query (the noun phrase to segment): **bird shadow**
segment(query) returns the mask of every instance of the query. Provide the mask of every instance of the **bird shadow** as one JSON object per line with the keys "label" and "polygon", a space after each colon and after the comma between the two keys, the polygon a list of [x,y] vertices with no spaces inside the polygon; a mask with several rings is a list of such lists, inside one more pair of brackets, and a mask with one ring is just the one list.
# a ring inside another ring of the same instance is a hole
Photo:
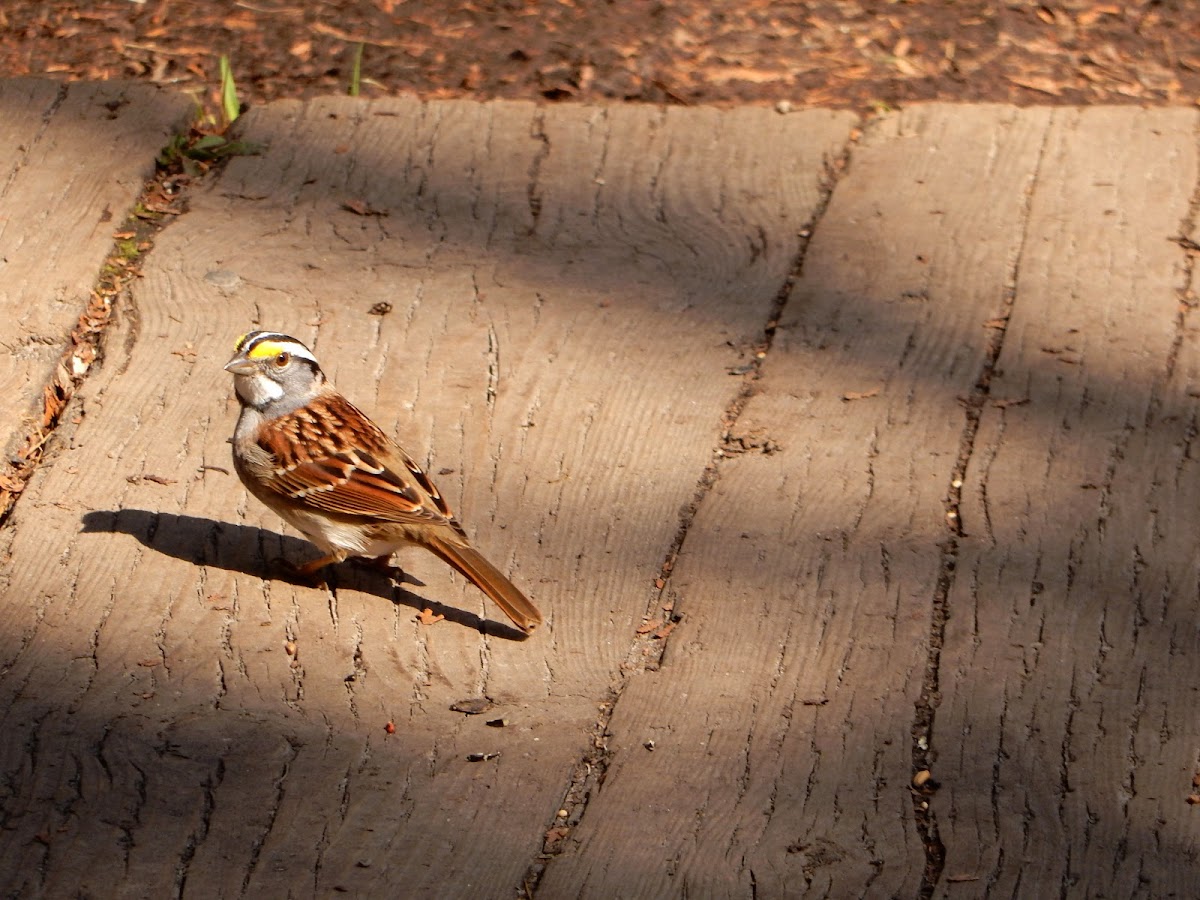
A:
{"label": "bird shadow", "polygon": [[[239,525],[205,518],[135,509],[90,511],[82,516],[82,533],[120,533],[130,535],[151,550],[195,564],[238,572],[252,577],[312,588],[315,580],[296,571],[292,561],[312,557],[314,546],[305,540],[251,526]],[[514,627],[453,607],[426,599],[406,588],[404,583],[423,588],[424,583],[397,568],[386,569],[367,561],[350,560],[327,568],[321,572],[327,589],[335,592],[341,586],[382,597],[397,605],[406,605],[419,612],[429,608],[450,622],[496,637],[511,640],[523,640],[528,636]]]}

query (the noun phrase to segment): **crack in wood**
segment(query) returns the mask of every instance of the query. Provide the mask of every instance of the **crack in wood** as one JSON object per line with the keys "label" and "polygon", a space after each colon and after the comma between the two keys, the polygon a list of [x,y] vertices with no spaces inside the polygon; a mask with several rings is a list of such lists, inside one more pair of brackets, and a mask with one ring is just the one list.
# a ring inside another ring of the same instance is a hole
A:
{"label": "crack in wood", "polygon": [[538,228],[543,202],[540,191],[539,182],[542,167],[545,161],[549,157],[551,150],[549,137],[545,129],[545,114],[539,110],[534,116],[530,136],[541,145],[530,163],[527,179],[527,202],[532,222],[530,232],[535,232]]}
{"label": "crack in wood", "polygon": [[19,154],[16,159],[12,160],[9,175],[4,184],[0,189],[0,198],[5,197],[9,192],[13,184],[33,153],[35,148],[39,148],[43,137],[48,129],[54,116],[67,98],[69,87],[68,83],[63,82],[59,85],[55,96],[46,107],[42,114],[40,127],[30,140],[24,145],[17,148]]}
{"label": "crack in wood", "polygon": [[[700,508],[718,480],[722,461],[749,448],[733,432],[750,399],[754,396],[781,319],[800,276],[814,232],[830,204],[836,184],[848,169],[851,149],[861,136],[855,131],[836,158],[827,159],[811,216],[798,232],[799,242],[787,275],[774,296],[761,336],[753,347],[752,362],[743,372],[740,388],[725,409],[719,422],[718,443],[699,477],[691,501],[680,510],[679,523],[651,591],[643,626],[631,638],[629,650],[608,692],[592,730],[589,749],[575,765],[557,815],[545,833],[542,851],[527,869],[518,888],[518,897],[533,898],[549,863],[564,850],[571,832],[584,817],[588,804],[602,786],[612,758],[609,727],[619,700],[635,675],[658,670],[664,660],[671,632],[683,617],[675,611],[676,599],[669,579]],[[659,628],[647,628],[662,611]],[[766,443],[761,451],[770,452]]]}
{"label": "crack in wood", "polygon": [[260,860],[262,849],[271,833],[284,801],[286,781],[292,765],[298,756],[302,745],[296,738],[287,735],[288,753],[274,782],[274,788],[271,805],[267,812],[266,820],[260,833],[254,839],[242,884],[243,897],[247,893],[255,871]]}
{"label": "crack in wood", "polygon": [[[1022,205],[1023,224],[1002,299],[1003,313],[988,323],[989,333],[985,354],[970,394],[960,399],[965,414],[956,463],[952,471],[945,502],[945,523],[949,534],[941,546],[941,559],[931,602],[925,670],[911,728],[913,775],[931,772],[937,757],[933,744],[936,711],[940,703],[940,663],[950,611],[949,596],[956,576],[961,538],[966,536],[961,514],[962,488],[972,459],[984,409],[987,403],[1015,304],[1034,197],[1040,178],[1053,125],[1053,118],[1043,133]],[[916,826],[925,849],[925,865],[918,894],[919,900],[929,900],[936,891],[944,873],[946,848],[940,836],[937,819],[931,801],[938,788],[937,780],[928,777],[919,787],[914,780],[910,790]]]}
{"label": "crack in wood", "polygon": [[352,656],[353,671],[344,678],[344,685],[348,695],[348,703],[351,714],[355,720],[360,720],[360,715],[357,702],[356,691],[357,685],[366,677],[367,671],[363,655],[364,630],[360,621],[354,621],[354,648]]}
{"label": "crack in wood", "polygon": [[217,758],[215,771],[206,777],[202,785],[203,800],[200,815],[200,821],[187,839],[181,853],[179,862],[176,867],[176,899],[181,900],[185,895],[191,864],[198,850],[209,834],[216,809],[216,793],[223,781],[225,774],[224,758]]}
{"label": "crack in wood", "polygon": [[[169,196],[177,207],[185,208],[190,182],[161,167],[144,184],[117,232],[126,237],[114,240],[111,251],[97,276],[77,323],[65,339],[60,357],[48,382],[42,388],[41,413],[16,440],[17,452],[0,469],[0,526],[7,520],[26,485],[38,468],[70,408],[82,415],[78,405],[70,404],[77,389],[105,358],[105,333],[117,307],[134,309],[128,285],[138,275],[146,254],[152,250],[156,237],[174,219],[165,213],[158,218],[138,212],[159,207],[161,197]],[[47,115],[47,120],[65,99],[68,86],[63,85]],[[136,253],[131,255],[127,244],[129,232],[135,234]],[[210,178],[221,166],[215,166],[208,173]]]}

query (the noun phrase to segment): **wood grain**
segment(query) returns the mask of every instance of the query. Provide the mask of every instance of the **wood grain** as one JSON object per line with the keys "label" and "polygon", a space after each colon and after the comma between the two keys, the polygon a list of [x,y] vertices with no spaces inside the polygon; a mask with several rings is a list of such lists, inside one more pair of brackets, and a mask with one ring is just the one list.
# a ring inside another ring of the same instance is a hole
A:
{"label": "wood grain", "polygon": [[[1200,376],[1194,249],[1200,230],[1195,111],[922,106],[860,122],[846,113],[327,99],[273,104],[245,116],[243,137],[265,147],[196,187],[187,212],[162,233],[46,457],[0,534],[0,893],[16,896],[385,896],[606,897],[1191,896],[1200,873],[1190,794],[1200,762],[1194,527],[1200,484],[1193,449]],[[333,380],[431,471],[481,549],[541,605],[548,623],[522,642],[481,595],[429,554],[407,553],[402,588],[371,568],[341,566],[327,590],[294,583],[272,560],[306,561],[316,553],[247,495],[231,472],[228,443],[237,409],[223,365],[236,335],[252,327],[281,328],[311,342]],[[79,156],[77,130],[94,127],[146,164],[170,103],[153,93],[109,110],[113,89],[3,82],[0,142],[33,148],[9,170],[5,200],[40,183],[59,206],[25,234],[0,219],[10,253],[3,304],[23,303],[15,352],[23,398],[74,316],[67,276],[86,286],[111,233],[101,217],[121,153]],[[758,379],[743,379],[780,304],[786,300]],[[682,616],[664,638],[642,624],[666,608]],[[493,704],[482,716],[452,711],[455,700],[485,697]],[[683,527],[683,544],[664,583],[656,583]],[[930,766],[927,793],[911,792],[915,770]],[[425,606],[446,620],[419,624]]]}
{"label": "wood grain", "polygon": [[[411,895],[502,896],[521,887],[630,646],[679,522],[719,436],[721,415],[741,385],[727,373],[760,337],[818,202],[825,160],[842,153],[854,116],[822,112],[783,117],[765,110],[730,112],[331,99],[273,105],[246,116],[243,137],[268,146],[262,156],[235,159],[162,237],[108,339],[109,357],[80,393],[59,454],[36,477],[1,536],[5,628],[0,634],[6,839],[0,857],[5,892],[54,895],[109,891],[154,896],[380,895],[402,884]],[[328,592],[273,578],[272,557],[306,560],[313,551],[250,499],[230,473],[227,442],[236,412],[224,364],[236,335],[254,326],[284,329],[311,343],[335,382],[428,467],[483,551],[533,595],[549,620],[531,641],[512,641],[483,598],[428,554],[402,560],[417,584],[395,591],[381,575],[345,566]],[[484,695],[496,702],[494,713],[469,718],[448,708],[457,699]],[[422,627],[413,613],[429,604],[448,620]]]}
{"label": "wood grain", "polygon": [[914,705],[920,697],[928,657],[931,608],[948,533],[944,505],[966,420],[959,398],[970,392],[988,358],[988,320],[1001,313],[1049,113],[1040,109],[923,107],[877,121],[865,130],[816,230],[755,394],[734,427],[732,448],[687,537],[668,589],[684,619],[672,634],[661,669],[633,678],[611,722],[613,763],[568,852],[551,864],[543,887],[549,896],[916,896],[926,861],[910,798]]}
{"label": "wood grain", "polygon": [[184,123],[192,107],[188,98],[143,85],[118,83],[68,85],[37,79],[0,80],[0,143],[5,160],[0,178],[0,309],[0,426],[0,450],[9,455],[25,432],[26,417],[41,413],[42,392],[66,346],[66,339],[84,309],[104,258],[112,249],[113,235],[139,195],[145,178],[153,172],[155,154]]}
{"label": "wood grain", "polygon": [[1194,457],[1196,352],[1190,259],[1170,238],[1195,232],[1196,114],[1186,110],[1096,109],[1055,111],[1034,186],[1012,313],[964,487],[965,539],[952,593],[942,665],[944,695],[937,723],[938,776],[947,786],[936,802],[947,850],[946,875],[970,879],[945,885],[947,896],[1018,896],[1052,886],[1070,896],[1188,896],[1200,877],[1194,810],[1188,804],[1200,741],[1194,707],[1200,680],[1196,642],[1197,561],[1194,536],[1199,480]]}

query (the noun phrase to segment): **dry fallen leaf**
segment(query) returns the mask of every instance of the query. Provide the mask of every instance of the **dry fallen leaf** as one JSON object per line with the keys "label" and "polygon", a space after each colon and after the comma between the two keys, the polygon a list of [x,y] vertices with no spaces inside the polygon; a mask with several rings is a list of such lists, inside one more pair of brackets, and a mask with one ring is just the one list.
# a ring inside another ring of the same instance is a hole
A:
{"label": "dry fallen leaf", "polygon": [[434,614],[431,608],[426,607],[416,616],[420,624],[428,626],[443,620],[445,617],[441,614]]}
{"label": "dry fallen leaf", "polygon": [[1061,86],[1051,78],[1044,76],[1038,76],[1022,77],[1008,76],[1007,80],[1017,86],[1055,96],[1061,96]]}
{"label": "dry fallen leaf", "polygon": [[377,209],[371,206],[365,201],[358,199],[353,199],[342,202],[343,208],[356,214],[362,216],[387,216],[387,211]]}
{"label": "dry fallen leaf", "polygon": [[666,639],[674,629],[678,623],[675,621],[670,621],[665,624],[653,634],[653,639]]}

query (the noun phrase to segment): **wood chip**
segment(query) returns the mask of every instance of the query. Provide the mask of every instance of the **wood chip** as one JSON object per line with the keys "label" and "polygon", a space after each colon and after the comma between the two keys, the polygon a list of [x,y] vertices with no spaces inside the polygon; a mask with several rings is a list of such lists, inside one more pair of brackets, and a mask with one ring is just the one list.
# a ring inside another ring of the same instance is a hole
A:
{"label": "wood chip", "polygon": [[479,697],[464,699],[457,701],[450,706],[451,711],[459,712],[468,715],[475,715],[483,713],[493,708],[494,702],[491,698],[485,697]]}

